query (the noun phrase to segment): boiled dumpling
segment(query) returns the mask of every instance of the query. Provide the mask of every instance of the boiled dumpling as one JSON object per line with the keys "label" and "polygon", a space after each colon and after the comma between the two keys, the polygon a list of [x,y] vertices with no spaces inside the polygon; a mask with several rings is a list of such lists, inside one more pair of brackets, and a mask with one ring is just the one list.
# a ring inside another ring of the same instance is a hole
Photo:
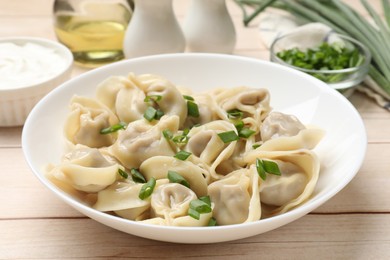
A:
{"label": "boiled dumpling", "polygon": [[100,132],[102,129],[118,123],[118,119],[105,105],[94,99],[78,96],[74,96],[71,101],[71,111],[65,124],[64,131],[66,137],[72,144],[82,144],[90,147],[97,148],[105,146],[110,146],[115,140],[113,135],[102,135]]}

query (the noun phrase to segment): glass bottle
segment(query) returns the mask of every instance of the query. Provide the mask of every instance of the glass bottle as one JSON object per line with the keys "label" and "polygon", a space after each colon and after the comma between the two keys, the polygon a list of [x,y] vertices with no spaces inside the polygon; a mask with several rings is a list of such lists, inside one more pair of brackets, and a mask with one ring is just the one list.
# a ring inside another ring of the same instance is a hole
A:
{"label": "glass bottle", "polygon": [[134,13],[126,32],[124,42],[124,52],[126,58],[130,58],[155,54],[183,52],[185,49],[185,39],[181,28],[175,16],[172,4],[172,0],[134,0],[135,8]]}
{"label": "glass bottle", "polygon": [[124,58],[123,49],[123,44],[124,34],[128,24],[132,16],[132,1],[126,0],[55,0],[53,9],[55,33],[59,41],[70,49],[74,56],[75,63],[87,67],[95,67],[123,59]]}

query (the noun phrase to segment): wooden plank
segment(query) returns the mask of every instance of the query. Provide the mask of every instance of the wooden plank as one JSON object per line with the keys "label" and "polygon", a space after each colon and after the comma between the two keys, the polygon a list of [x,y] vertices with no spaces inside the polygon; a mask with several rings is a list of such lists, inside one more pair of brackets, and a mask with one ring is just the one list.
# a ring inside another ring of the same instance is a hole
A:
{"label": "wooden plank", "polygon": [[309,215],[278,229],[256,236],[240,240],[225,243],[193,245],[168,243],[149,240],[140,238],[117,231],[89,219],[60,219],[6,220],[0,221],[0,258],[35,259],[46,259],[59,258],[63,259],[98,258],[144,258],[175,259],[192,258],[245,259],[291,259],[292,255],[296,259],[385,259],[390,257],[389,247],[390,243],[390,218],[388,214],[350,214],[345,215]]}

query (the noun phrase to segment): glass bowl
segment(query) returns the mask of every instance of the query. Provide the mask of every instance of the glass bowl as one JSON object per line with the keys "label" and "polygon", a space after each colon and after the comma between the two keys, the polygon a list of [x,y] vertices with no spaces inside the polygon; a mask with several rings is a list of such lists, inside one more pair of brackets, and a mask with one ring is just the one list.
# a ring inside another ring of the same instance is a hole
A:
{"label": "glass bowl", "polygon": [[[331,87],[342,92],[357,85],[362,82],[368,73],[371,60],[371,54],[368,48],[358,41],[350,37],[332,32],[325,35],[319,35],[313,32],[313,35],[303,34],[297,31],[297,32],[287,34],[275,39],[270,48],[270,57],[271,61],[306,73],[318,78],[326,83]],[[324,42],[331,44],[336,42],[339,43],[346,48],[356,48],[364,59],[359,65],[348,68],[335,70],[323,69],[319,70],[307,69],[295,66],[281,59],[276,55],[281,51],[296,48],[304,52],[308,49],[318,48]],[[323,79],[331,79],[333,80],[327,82]]]}

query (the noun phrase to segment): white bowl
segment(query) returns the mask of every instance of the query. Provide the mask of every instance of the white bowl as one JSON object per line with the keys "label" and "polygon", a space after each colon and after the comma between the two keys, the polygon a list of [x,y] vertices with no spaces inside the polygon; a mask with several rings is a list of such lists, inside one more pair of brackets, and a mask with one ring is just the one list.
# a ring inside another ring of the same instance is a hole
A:
{"label": "white bowl", "polygon": [[72,52],[63,45],[53,41],[42,38],[28,37],[7,37],[5,38],[0,38],[0,44],[5,43],[12,43],[18,46],[23,46],[28,43],[31,43],[52,49],[63,59],[64,65],[56,73],[44,79],[34,82],[36,83],[26,84],[24,83],[14,87],[0,88],[0,127],[5,126],[16,126],[23,125],[28,115],[37,102],[50,91],[62,83],[70,78],[73,61]]}
{"label": "white bowl", "polygon": [[[33,110],[27,120],[22,135],[22,142],[24,154],[31,168],[38,179],[58,197],[79,211],[95,220],[113,228],[138,236],[157,240],[182,243],[206,243],[228,241],[248,237],[274,229],[298,219],[323,204],[350,182],[361,166],[366,150],[366,135],[364,125],[357,111],[343,96],[320,81],[302,72],[280,65],[265,61],[235,56],[212,54],[168,54],[127,60],[106,66],[86,73],[65,83],[43,98]],[[159,74],[179,85],[191,87],[196,91],[203,91],[217,87],[230,87],[242,85],[268,88],[271,95],[271,104],[274,110],[296,115],[303,123],[316,125],[326,130],[326,135],[315,150],[322,162],[319,181],[312,197],[302,205],[284,214],[255,222],[227,226],[205,227],[170,227],[149,225],[131,221],[97,211],[63,192],[45,178],[42,168],[46,163],[59,163],[64,150],[63,124],[67,114],[69,101],[74,94],[89,96],[94,96],[96,85],[110,75],[126,75],[130,72]]]}

